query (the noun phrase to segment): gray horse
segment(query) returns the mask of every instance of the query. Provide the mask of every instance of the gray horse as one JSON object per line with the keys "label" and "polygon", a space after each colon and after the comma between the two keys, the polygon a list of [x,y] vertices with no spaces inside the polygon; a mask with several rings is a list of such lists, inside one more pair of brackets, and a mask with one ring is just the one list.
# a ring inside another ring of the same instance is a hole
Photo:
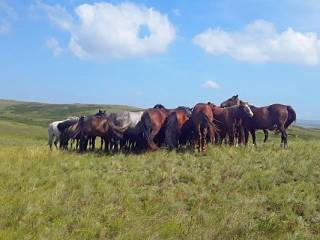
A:
{"label": "gray horse", "polygon": [[124,111],[126,112],[121,112],[113,113],[109,114],[108,118],[115,126],[122,127],[126,127],[126,128],[123,133],[123,136],[119,138],[119,136],[114,136],[114,138],[110,141],[113,141],[118,146],[117,142],[120,141],[120,147],[133,148],[140,144],[139,143],[141,139],[142,134],[139,123],[140,123],[142,115],[143,115],[143,111],[136,112],[132,112]]}

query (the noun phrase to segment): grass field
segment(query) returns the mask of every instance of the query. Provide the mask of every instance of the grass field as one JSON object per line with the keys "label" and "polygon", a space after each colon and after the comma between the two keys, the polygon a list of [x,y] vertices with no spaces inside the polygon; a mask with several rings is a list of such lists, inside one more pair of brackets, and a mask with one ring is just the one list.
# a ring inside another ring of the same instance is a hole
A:
{"label": "grass field", "polygon": [[279,148],[279,136],[272,136],[268,144],[262,144],[261,134],[258,139],[259,147],[249,146],[245,148],[210,147],[206,154],[168,152],[164,150],[140,155],[106,155],[98,152],[81,154],[74,152],[49,151],[46,145],[47,141],[45,124],[48,120],[56,118],[53,112],[57,111],[58,118],[69,113],[61,113],[61,105],[44,117],[39,109],[31,111],[33,104],[29,103],[29,109],[15,119],[14,107],[17,103],[7,102],[0,108],[0,239],[320,239],[320,131],[315,129],[291,128],[289,138],[289,149],[285,150]]}

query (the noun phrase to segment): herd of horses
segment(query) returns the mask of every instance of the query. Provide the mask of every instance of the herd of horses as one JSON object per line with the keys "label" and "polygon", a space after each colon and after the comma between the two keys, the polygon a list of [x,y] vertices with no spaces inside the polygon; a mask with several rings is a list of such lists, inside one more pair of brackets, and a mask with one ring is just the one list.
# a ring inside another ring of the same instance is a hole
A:
{"label": "herd of horses", "polygon": [[57,148],[59,142],[61,149],[68,149],[70,141],[72,149],[72,144],[76,141],[76,148],[81,152],[85,151],[89,148],[94,149],[97,136],[101,138],[101,148],[108,152],[120,151],[142,151],[155,150],[164,146],[171,150],[186,147],[190,147],[196,149],[200,152],[206,151],[208,143],[217,144],[221,144],[224,142],[231,145],[247,145],[250,132],[254,145],[256,145],[256,130],[263,130],[265,136],[264,143],[268,138],[268,131],[277,131],[281,136],[281,146],[287,148],[288,144],[287,142],[288,136],[286,130],[296,119],[296,114],[294,110],[291,106],[279,104],[275,104],[264,107],[256,107],[243,101],[236,95],[223,102],[218,106],[210,102],[196,104],[193,108],[183,107],[179,107],[175,109],[167,109],[163,106],[158,104],[151,108],[144,111],[132,112],[107,113],[100,110],[94,115],[89,116],[73,117],[64,120],[51,123],[48,129],[50,150],[54,143]]}

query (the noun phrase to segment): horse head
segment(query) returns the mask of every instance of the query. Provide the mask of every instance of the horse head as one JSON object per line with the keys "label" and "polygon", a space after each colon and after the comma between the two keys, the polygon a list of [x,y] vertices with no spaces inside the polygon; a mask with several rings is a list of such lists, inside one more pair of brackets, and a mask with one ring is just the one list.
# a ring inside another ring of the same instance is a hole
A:
{"label": "horse head", "polygon": [[246,102],[240,101],[239,108],[243,110],[244,110],[244,111],[246,114],[247,115],[251,118],[252,118],[254,114],[253,113],[248,103],[249,102]]}
{"label": "horse head", "polygon": [[181,110],[185,111],[188,117],[190,117],[192,114],[193,108],[188,107],[184,106],[180,106],[176,109],[179,110]]}
{"label": "horse head", "polygon": [[100,108],[99,111],[94,115],[97,116],[105,116],[106,115],[106,111],[104,110],[103,112]]}
{"label": "horse head", "polygon": [[230,107],[236,105],[240,105],[240,100],[238,95],[235,95],[223,102],[222,102],[220,106],[223,107]]}
{"label": "horse head", "polygon": [[157,104],[152,108],[157,109],[167,109],[161,104]]}

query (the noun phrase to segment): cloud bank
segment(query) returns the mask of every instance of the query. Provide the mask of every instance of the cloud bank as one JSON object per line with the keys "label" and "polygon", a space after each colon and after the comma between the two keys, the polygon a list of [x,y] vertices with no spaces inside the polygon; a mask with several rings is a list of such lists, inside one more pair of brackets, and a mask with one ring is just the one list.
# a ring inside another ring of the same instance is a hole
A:
{"label": "cloud bank", "polygon": [[36,7],[44,11],[52,23],[61,29],[70,33],[70,37],[68,47],[71,52],[76,56],[83,59],[125,58],[130,57],[142,57],[162,53],[166,51],[169,45],[175,38],[175,29],[169,20],[167,16],[153,9],[127,2],[115,5],[105,2],[90,4],[84,4],[80,5],[74,9],[74,16],[69,13],[66,9],[59,5],[53,6],[38,2]]}
{"label": "cloud bank", "polygon": [[193,42],[209,54],[218,55],[228,55],[237,60],[255,63],[273,62],[290,63],[309,65],[319,65],[320,61],[320,41],[316,33],[311,32],[305,33],[294,31],[291,27],[282,32],[277,32],[272,23],[262,20],[258,20],[247,25],[242,31],[232,32],[225,31],[219,28],[209,29],[197,35],[193,38]]}

